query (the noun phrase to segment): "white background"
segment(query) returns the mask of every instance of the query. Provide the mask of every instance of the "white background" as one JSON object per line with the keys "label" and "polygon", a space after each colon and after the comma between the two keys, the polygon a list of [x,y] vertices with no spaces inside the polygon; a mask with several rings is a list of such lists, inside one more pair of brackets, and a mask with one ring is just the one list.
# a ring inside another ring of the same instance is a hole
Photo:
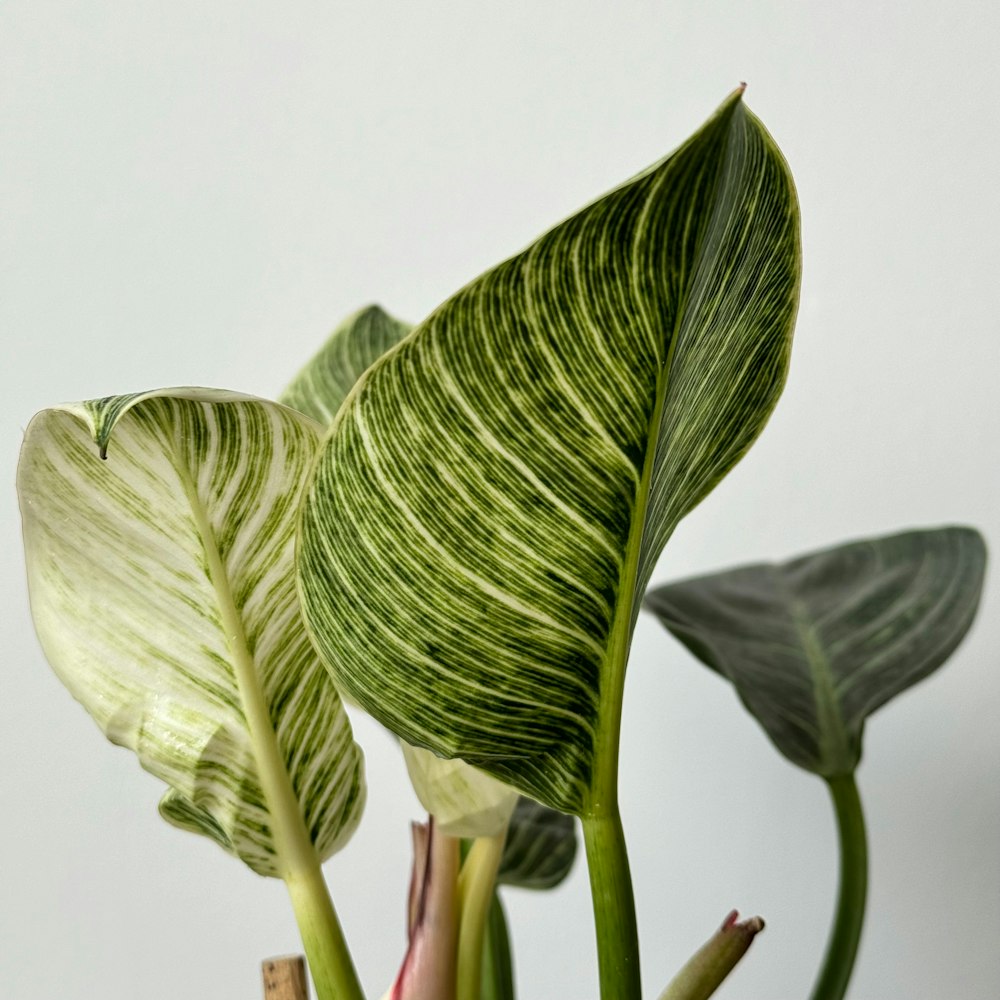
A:
{"label": "white background", "polygon": [[[111,748],[48,671],[29,625],[13,480],[21,432],[33,412],[55,402],[169,385],[200,383],[274,396],[344,315],[371,300],[415,321],[468,279],[683,141],[739,82],[790,161],[802,202],[805,276],[790,383],[770,425],[747,459],[679,529],[658,567],[659,581],[911,526],[973,523],[1000,553],[997,112],[998,13],[994,3],[620,2],[304,3],[5,0],[0,10],[3,379],[2,602],[0,983],[13,1000],[165,1000],[183,996],[236,1000],[259,995],[257,960],[299,947],[282,885],[262,881],[207,842],[167,827],[155,813],[161,789],[125,752]],[[652,998],[732,906],[766,916],[768,927],[720,998],[798,1000],[806,996],[826,935],[835,882],[835,835],[823,785],[780,759],[725,686],[645,618],[636,635],[625,703],[622,796],[636,888],[645,985]],[[873,860],[869,919],[852,995],[857,1000],[991,1000],[1000,994],[1000,586],[993,580],[972,635],[946,668],[871,720],[859,782],[868,809]],[[380,996],[402,956],[409,818],[418,814],[391,739],[364,722],[357,729],[369,758],[370,805],[357,837],[326,869],[367,990]],[[546,895],[508,893],[522,1000],[597,997],[588,888],[582,863],[562,890]]]}

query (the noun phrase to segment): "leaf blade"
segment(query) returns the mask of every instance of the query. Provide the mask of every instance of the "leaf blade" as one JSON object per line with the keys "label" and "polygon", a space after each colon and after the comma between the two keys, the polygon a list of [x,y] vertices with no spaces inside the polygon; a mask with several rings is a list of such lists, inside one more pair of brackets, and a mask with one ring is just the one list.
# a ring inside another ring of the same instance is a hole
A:
{"label": "leaf blade", "polygon": [[[611,760],[631,629],[651,564],[677,522],[739,458],[762,427],[783,383],[797,294],[798,244],[795,196],[781,154],[736,96],[680,151],[585,209],[450,298],[362,379],[338,414],[305,503],[299,554],[300,588],[313,638],[343,686],[372,714],[409,743],[473,763],[557,810],[581,813],[595,791],[595,759]],[[768,212],[768,226],[755,225],[756,212]],[[431,702],[412,697],[416,691],[435,693]]]}
{"label": "leaf blade", "polygon": [[[281,395],[278,400],[327,425],[331,423],[344,400],[367,369],[411,331],[411,326],[393,318],[379,306],[373,305],[360,310],[342,322]],[[457,837],[494,836],[505,828],[517,799],[517,793],[492,777],[456,758],[445,759],[401,741],[401,747],[411,782],[422,806],[434,818],[435,828],[445,835]]]}
{"label": "leaf blade", "polygon": [[542,890],[556,887],[567,877],[572,868],[577,849],[576,823],[573,817],[522,797],[518,802],[511,818],[497,879],[499,884],[523,888]]}
{"label": "leaf blade", "polygon": [[985,571],[986,551],[981,536],[971,528],[948,527],[900,533],[819,550],[781,564],[757,564],[658,588],[647,596],[646,607],[702,662],[732,682],[745,706],[764,728],[772,742],[793,763],[830,779],[853,772],[861,757],[864,720],[882,705],[941,666],[958,646],[975,617]]}
{"label": "leaf blade", "polygon": [[308,415],[324,425],[329,425],[343,402],[365,371],[410,332],[412,326],[394,318],[377,305],[370,305],[349,316],[334,331],[320,350],[299,372],[278,398],[280,402]]}
{"label": "leaf blade", "polygon": [[434,819],[435,827],[444,835],[461,838],[494,837],[505,831],[518,799],[516,791],[489,775],[457,758],[443,759],[422,748],[413,747],[401,740],[401,747],[411,783],[421,804]]}
{"label": "leaf blade", "polygon": [[173,824],[208,835],[261,874],[281,874],[281,789],[264,794],[282,770],[315,851],[326,858],[346,841],[358,820],[365,795],[360,759],[340,700],[302,630],[292,572],[293,532],[297,503],[321,433],[315,423],[283,406],[221,391],[180,389],[109,398],[42,411],[28,427],[18,473],[33,616],[47,659],[111,741],[135,750],[143,766],[169,784],[160,811]]}

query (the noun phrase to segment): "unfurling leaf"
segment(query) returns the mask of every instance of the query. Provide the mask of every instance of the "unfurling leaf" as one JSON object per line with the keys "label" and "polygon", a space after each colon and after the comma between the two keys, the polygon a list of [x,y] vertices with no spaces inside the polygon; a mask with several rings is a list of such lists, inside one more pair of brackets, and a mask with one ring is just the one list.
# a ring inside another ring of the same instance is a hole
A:
{"label": "unfurling leaf", "polygon": [[526,250],[473,281],[435,311],[363,377],[337,413],[305,502],[299,551],[300,592],[314,640],[342,687],[369,712],[409,743],[474,764],[550,807],[582,814],[610,801],[625,664],[639,602],[657,557],[678,521],[710,492],[753,443],[775,405],[785,379],[799,280],[798,215],[791,179],[777,147],[737,94],[680,150],[549,231]]}
{"label": "unfurling leaf", "polygon": [[402,741],[403,752],[411,782],[422,805],[434,818],[436,828],[440,833],[459,838],[493,837],[505,831],[518,799],[518,792],[495,778],[459,759],[441,759],[428,750],[412,747]]}
{"label": "unfurling leaf", "polygon": [[111,741],[134,750],[143,766],[169,785],[160,810],[172,824],[209,836],[262,875],[286,875],[286,855],[310,843],[322,860],[345,843],[359,820],[364,798],[363,763],[337,692],[309,643],[300,618],[293,569],[294,528],[299,499],[323,429],[313,421],[281,405],[217,390],[173,389],[72,404],[44,411],[33,419],[26,433],[18,473],[32,611],[43,649],[58,675]]}
{"label": "unfurling leaf", "polygon": [[396,980],[384,1000],[455,1000],[459,922],[458,878],[460,865],[460,841],[439,832],[432,817],[428,824],[412,824],[414,858],[410,887],[408,913],[408,948]]}
{"label": "unfurling leaf", "polygon": [[779,749],[794,764],[828,778],[851,774],[861,758],[864,720],[879,707],[941,666],[956,648],[973,622],[982,586],[987,552],[980,534],[968,527],[950,527],[904,533],[841,545],[778,564],[753,565],[660,587],[648,595],[645,606],[700,660],[733,683],[741,699]]}

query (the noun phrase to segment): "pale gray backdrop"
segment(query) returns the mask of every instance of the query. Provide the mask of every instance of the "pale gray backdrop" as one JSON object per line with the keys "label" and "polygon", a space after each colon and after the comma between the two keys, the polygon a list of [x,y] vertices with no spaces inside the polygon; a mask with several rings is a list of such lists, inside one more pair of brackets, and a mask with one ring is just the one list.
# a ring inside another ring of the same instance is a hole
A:
{"label": "pale gray backdrop", "polygon": [[[467,280],[681,142],[739,82],[789,159],[802,198],[805,274],[791,380],[771,424],[748,458],[679,529],[658,567],[658,581],[904,527],[963,521],[979,526],[1000,553],[997,112],[998,13],[994,3],[620,2],[145,2],[6,0],[0,7],[3,388],[2,603],[0,983],[13,1000],[165,1000],[184,997],[242,1000],[259,995],[257,960],[299,947],[282,885],[262,881],[207,842],[169,828],[155,813],[161,789],[125,752],[111,748],[48,671],[29,625],[13,480],[21,432],[32,413],[50,403],[167,385],[200,384],[274,395],[343,315],[372,300],[414,321]],[[769,926],[720,998],[798,1000],[807,994],[833,907],[835,844],[824,787],[780,760],[726,687],[644,618],[636,635],[624,716],[622,799],[636,886],[646,989],[651,998],[731,907],[764,915]],[[991,1000],[1000,994],[1000,584],[993,580],[973,634],[945,670],[873,718],[859,779],[868,810],[873,861],[870,915],[852,996],[858,1000]],[[402,956],[409,820],[418,813],[392,742],[369,722],[358,725],[369,763],[370,805],[357,837],[326,869],[367,989],[380,997]],[[508,895],[522,1000],[594,1000],[597,990],[587,878],[582,864],[558,893]]]}

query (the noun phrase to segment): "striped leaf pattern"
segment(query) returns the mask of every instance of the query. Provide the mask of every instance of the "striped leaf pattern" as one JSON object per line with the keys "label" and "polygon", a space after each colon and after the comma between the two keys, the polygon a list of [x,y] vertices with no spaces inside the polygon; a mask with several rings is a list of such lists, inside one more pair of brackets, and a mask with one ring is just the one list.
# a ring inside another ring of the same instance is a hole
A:
{"label": "striped leaf pattern", "polygon": [[550,889],[560,884],[571,871],[577,848],[576,823],[573,817],[556,811],[521,796],[511,818],[498,875],[498,883],[528,889]]}
{"label": "striped leaf pattern", "polygon": [[319,649],[341,684],[372,714],[412,744],[475,763],[535,799],[566,812],[581,812],[598,796],[595,761],[613,761],[626,658],[639,598],[657,556],[674,526],[738,460],[762,428],[783,386],[797,297],[799,268],[797,208],[786,165],[773,142],[736,93],[682,149],[555,228],[523,252],[476,279],[438,309],[367,373],[342,407],[322,451],[304,508],[299,553],[300,586],[306,618]]}
{"label": "striped leaf pattern", "polygon": [[[352,388],[368,368],[408,333],[412,327],[393,318],[376,304],[356,312],[337,327],[326,343],[304,367],[278,400],[329,425]],[[437,829],[448,836],[463,837],[495,836],[505,827],[517,800],[517,792],[459,758],[444,758],[401,741],[404,758],[412,785],[422,805],[434,819]]]}
{"label": "striped leaf pattern", "polygon": [[377,305],[371,305],[350,316],[336,328],[320,351],[307,363],[281,395],[279,401],[310,416],[326,426],[331,423],[337,411],[358,380],[371,365],[409,333],[412,327],[392,317]]}
{"label": "striped leaf pattern", "polygon": [[647,595],[646,606],[701,661],[731,681],[745,705],[778,748],[794,764],[828,778],[851,774],[861,758],[864,721],[879,707],[941,666],[956,648],[973,622],[983,582],[986,554],[982,537],[972,528],[948,527],[859,541],[812,553],[782,564],[753,565],[659,588]]}
{"label": "striped leaf pattern", "polygon": [[300,618],[293,569],[295,517],[310,464],[316,454],[322,427],[284,406],[216,390],[176,389],[105,399],[46,410],[33,419],[25,436],[18,473],[32,612],[45,653],[61,679],[112,742],[133,749],[143,766],[170,786],[161,803],[162,816],[180,827],[207,835],[263,875],[283,875],[288,854],[310,846],[324,859],[346,842],[359,818],[364,798],[362,759],[336,691],[312,649]]}

